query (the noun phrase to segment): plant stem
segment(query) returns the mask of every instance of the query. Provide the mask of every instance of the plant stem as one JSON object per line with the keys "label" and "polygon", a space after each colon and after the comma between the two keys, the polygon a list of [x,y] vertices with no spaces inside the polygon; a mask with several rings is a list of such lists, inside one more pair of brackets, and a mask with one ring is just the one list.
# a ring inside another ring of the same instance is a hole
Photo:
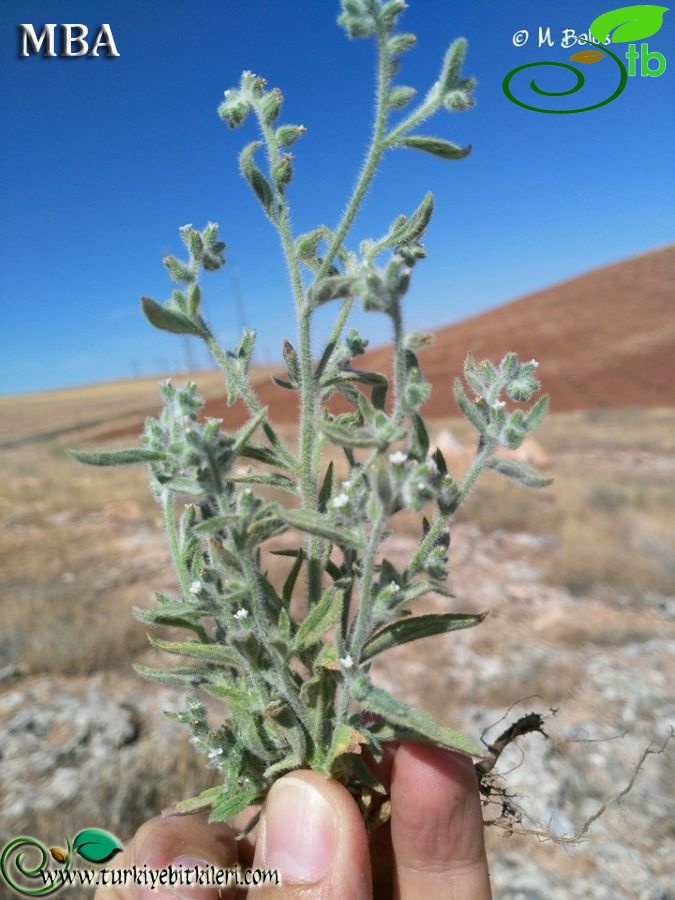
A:
{"label": "plant stem", "polygon": [[182,560],[179,546],[174,517],[174,506],[170,492],[164,491],[162,498],[162,504],[164,515],[165,526],[171,554],[181,586],[185,594],[189,596],[190,582],[189,574]]}
{"label": "plant stem", "polygon": [[372,620],[373,592],[373,579],[377,552],[383,536],[386,522],[386,514],[381,506],[373,523],[368,545],[363,562],[363,573],[361,579],[361,593],[358,610],[354,624],[349,648],[349,652],[355,665],[359,664],[364,645],[369,636]]}
{"label": "plant stem", "polygon": [[399,426],[405,415],[405,409],[403,403],[407,374],[405,352],[403,344],[404,339],[403,324],[400,299],[393,304],[391,315],[394,331],[394,346],[393,350],[394,372],[394,395],[393,424]]}
{"label": "plant stem", "polygon": [[[241,397],[252,415],[259,413],[262,407],[247,378],[238,378],[233,366],[228,366],[227,358],[213,336],[210,332],[206,340],[209,349],[227,379],[233,380],[237,392]],[[292,471],[297,469],[297,463],[295,458],[268,421],[266,420],[266,431],[271,443]]]}
{"label": "plant stem", "polygon": [[[279,213],[276,224],[287,266],[295,304],[299,343],[301,410],[299,459],[301,497],[304,508],[314,511],[318,509],[318,473],[314,465],[314,443],[316,436],[316,394],[312,361],[310,312],[305,309],[304,292],[291,229],[289,207],[282,190],[272,178],[276,203]],[[322,542],[315,536],[309,536],[307,543],[308,592],[310,604],[318,602],[322,587]],[[280,159],[274,135],[261,112],[256,110],[261,130],[266,143],[270,172]]]}
{"label": "plant stem", "polygon": [[[352,194],[328,251],[316,276],[316,282],[326,275],[354,220],[386,149],[385,136],[388,114],[388,101],[390,86],[390,56],[386,46],[386,34],[379,29],[377,35],[378,60],[375,114],[371,142]],[[328,340],[328,344],[334,343],[336,347],[353,305],[353,299],[348,299],[344,303],[338,315]]]}
{"label": "plant stem", "polygon": [[450,523],[456,512],[468,496],[482,470],[486,458],[491,455],[495,448],[496,442],[490,441],[483,446],[479,445],[471,465],[463,481],[452,510],[448,513],[437,517],[418,547],[407,568],[409,578],[417,573],[422,567],[425,557],[448,524]]}

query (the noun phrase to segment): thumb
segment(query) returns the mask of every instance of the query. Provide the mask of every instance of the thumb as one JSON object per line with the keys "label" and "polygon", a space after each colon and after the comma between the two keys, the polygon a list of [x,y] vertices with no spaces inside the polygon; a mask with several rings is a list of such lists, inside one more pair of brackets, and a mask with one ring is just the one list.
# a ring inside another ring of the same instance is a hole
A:
{"label": "thumb", "polygon": [[278,870],[281,885],[256,891],[256,900],[287,900],[311,896],[313,900],[369,900],[372,896],[368,841],[361,816],[354,800],[343,786],[315,772],[296,771],[280,779],[269,792],[259,826],[253,867]]}

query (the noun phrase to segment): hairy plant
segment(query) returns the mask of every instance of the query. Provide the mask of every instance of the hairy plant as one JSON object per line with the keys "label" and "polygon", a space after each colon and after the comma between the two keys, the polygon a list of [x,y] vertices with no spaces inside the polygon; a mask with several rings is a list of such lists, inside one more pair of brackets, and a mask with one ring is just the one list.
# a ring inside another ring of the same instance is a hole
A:
{"label": "hairy plant", "polygon": [[[497,455],[499,445],[516,449],[546,414],[547,397],[523,408],[539,388],[535,361],[522,362],[511,352],[497,364],[468,357],[454,388],[457,404],[479,434],[474,459],[462,482],[455,482],[440,450],[429,456],[429,438],[420,410],[431,393],[415,354],[432,340],[428,334],[404,332],[403,303],[414,266],[426,256],[421,240],[432,216],[433,198],[428,192],[411,215],[399,215],[381,238],[361,241],[357,253],[346,245],[352,224],[385,151],[399,148],[425,151],[445,160],[460,160],[471,150],[417,130],[439,110],[470,110],[475,82],[461,73],[467,42],[459,39],[448,48],[438,79],[409,112],[416,90],[394,82],[401,56],[415,45],[415,36],[397,30],[403,0],[343,0],[339,21],[351,38],[373,38],[377,47],[377,91],[372,140],[346,210],[335,230],[322,225],[301,236],[293,235],[287,195],[294,168],[288,148],[306,132],[302,125],[279,124],[283,94],[259,76],[244,71],[239,86],[226,92],[218,113],[232,129],[254,118],[260,137],[240,151],[240,169],[279,238],[286,259],[297,320],[297,346],[284,342],[285,377],[275,379],[280,389],[297,393],[300,418],[297,454],[279,436],[248,380],[256,333],[247,329],[234,349],[222,350],[200,311],[200,274],[222,267],[224,246],[215,224],[179,229],[188,258],[165,257],[164,263],[177,286],[165,304],[143,297],[143,313],[156,328],[202,338],[223,372],[229,405],[242,400],[251,416],[238,431],[225,431],[219,420],[203,419],[195,383],[177,389],[168,381],[161,385],[164,407],[159,418],[147,420],[141,448],[72,455],[95,466],[147,462],[154,494],[162,509],[180,588],[174,597],[158,595],[155,608],[135,611],[142,623],[183,629],[191,636],[179,642],[150,637],[153,646],[186,659],[188,664],[157,670],[137,666],[142,675],[159,682],[184,685],[222,700],[229,714],[221,724],[210,723],[204,703],[194,695],[177,718],[189,727],[194,744],[222,774],[222,784],[176,806],[178,812],[210,808],[212,820],[227,820],[264,797],[277,776],[307,766],[342,781],[358,798],[366,820],[385,790],[365,761],[364,749],[381,759],[383,741],[414,740],[483,757],[482,747],[419,709],[407,707],[369,679],[372,658],[408,641],[477,625],[485,615],[456,613],[412,615],[410,606],[430,591],[448,597],[449,524],[485,468],[534,488],[548,483],[528,466]],[[392,378],[354,365],[368,343],[347,323],[354,302],[389,320],[393,343]],[[386,559],[380,548],[400,510],[415,510],[421,519],[419,544],[405,566]],[[288,572],[281,591],[266,576],[263,549],[269,540],[290,528],[303,534],[297,548],[272,551],[288,558]],[[317,307],[335,302],[338,314],[326,346],[317,354],[312,345],[312,318]],[[345,454],[349,477],[341,481],[327,455],[335,446]],[[349,413],[332,414],[326,401],[340,393],[352,406]],[[290,615],[293,596],[306,600],[306,616]],[[270,486],[288,496],[288,505],[268,499]]]}

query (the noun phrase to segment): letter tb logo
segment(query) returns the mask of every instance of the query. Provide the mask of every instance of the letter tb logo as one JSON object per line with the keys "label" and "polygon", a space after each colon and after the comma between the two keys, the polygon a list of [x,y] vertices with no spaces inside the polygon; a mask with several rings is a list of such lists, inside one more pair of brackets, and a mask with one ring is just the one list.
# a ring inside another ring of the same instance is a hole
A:
{"label": "letter tb logo", "polygon": [[[54,23],[44,25],[38,35],[35,27],[29,23],[19,24],[19,56],[25,58],[33,54],[41,54],[46,58],[64,57],[69,58],[84,57],[98,57],[101,50],[106,57],[120,57],[109,23],[100,25],[90,46],[87,40],[89,29],[85,24],[75,23],[58,25]],[[56,28],[60,28],[60,45],[57,51]]]}

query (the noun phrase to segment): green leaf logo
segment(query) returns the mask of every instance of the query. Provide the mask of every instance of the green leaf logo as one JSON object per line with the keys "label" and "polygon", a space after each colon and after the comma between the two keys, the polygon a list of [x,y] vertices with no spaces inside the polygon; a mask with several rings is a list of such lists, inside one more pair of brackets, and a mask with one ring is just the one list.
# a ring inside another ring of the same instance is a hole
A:
{"label": "green leaf logo", "polygon": [[663,23],[663,14],[670,8],[654,5],[634,5],[612,10],[599,16],[591,23],[590,30],[593,37],[598,43],[603,43],[609,34],[612,33],[611,42],[616,43],[642,40],[656,34],[660,29]]}
{"label": "green leaf logo", "polygon": [[73,849],[87,861],[98,863],[106,862],[123,849],[116,837],[109,832],[93,828],[80,831],[73,840]]}

